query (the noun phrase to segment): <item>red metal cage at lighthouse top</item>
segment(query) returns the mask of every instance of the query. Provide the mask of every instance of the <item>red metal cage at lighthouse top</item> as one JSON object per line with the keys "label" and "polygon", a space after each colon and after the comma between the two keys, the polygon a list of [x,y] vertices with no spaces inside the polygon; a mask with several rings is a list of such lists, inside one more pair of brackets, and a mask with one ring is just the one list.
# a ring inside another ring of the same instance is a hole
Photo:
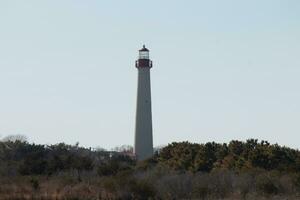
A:
{"label": "red metal cage at lighthouse top", "polygon": [[152,61],[150,59],[149,55],[149,51],[145,46],[144,44],[143,47],[143,48],[139,50],[139,56],[137,61],[136,62],[136,67],[139,68],[151,68],[152,66]]}

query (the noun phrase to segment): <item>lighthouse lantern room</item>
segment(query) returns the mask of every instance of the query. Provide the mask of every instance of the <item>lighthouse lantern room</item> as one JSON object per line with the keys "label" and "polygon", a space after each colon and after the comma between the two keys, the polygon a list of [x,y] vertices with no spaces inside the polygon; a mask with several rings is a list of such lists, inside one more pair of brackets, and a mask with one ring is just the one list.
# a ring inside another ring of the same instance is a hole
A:
{"label": "lighthouse lantern room", "polygon": [[139,50],[139,54],[138,59],[136,62],[136,66],[137,68],[142,67],[147,67],[151,68],[152,66],[152,61],[150,59],[149,55],[149,51],[145,46],[144,44],[143,47],[143,48]]}

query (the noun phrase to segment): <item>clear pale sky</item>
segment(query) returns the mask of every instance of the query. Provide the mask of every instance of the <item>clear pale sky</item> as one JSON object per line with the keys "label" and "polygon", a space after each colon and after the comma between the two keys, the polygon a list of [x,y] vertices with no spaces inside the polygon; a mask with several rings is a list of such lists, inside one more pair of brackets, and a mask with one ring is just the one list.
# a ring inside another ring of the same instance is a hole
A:
{"label": "clear pale sky", "polygon": [[235,0],[195,0],[187,1],[171,0],[131,1],[111,0],[107,1],[85,0],[30,0],[26,1],[0,0],[0,135],[23,134],[27,136],[30,142],[49,144],[64,142],[71,144],[78,142],[84,146],[111,148],[123,144],[133,145],[137,79],[137,71],[134,64],[139,49],[144,43],[149,48],[154,65],[151,72],[154,140],[154,145],[161,145],[175,141],[206,142],[210,141],[227,142],[233,139],[245,140],[249,138],[265,139],[271,142],[298,148],[300,144],[300,0],[251,0],[247,1]]}

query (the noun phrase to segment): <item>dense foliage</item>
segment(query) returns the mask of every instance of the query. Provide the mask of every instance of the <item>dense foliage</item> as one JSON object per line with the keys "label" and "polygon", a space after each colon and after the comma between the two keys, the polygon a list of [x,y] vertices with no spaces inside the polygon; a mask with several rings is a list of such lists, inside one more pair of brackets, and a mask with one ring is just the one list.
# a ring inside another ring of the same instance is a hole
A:
{"label": "dense foliage", "polygon": [[204,144],[192,144],[187,142],[173,143],[162,149],[158,155],[156,155],[154,159],[159,163],[164,164],[175,170],[181,170],[195,172],[199,171],[208,172],[214,169],[228,169],[238,171],[256,168],[268,170],[274,170],[290,172],[296,172],[300,170],[300,151],[289,148],[280,146],[276,144],[272,145],[265,141],[258,142],[258,140],[250,139],[245,142],[237,141],[232,141],[228,144],[219,144],[212,142]]}
{"label": "dense foliage", "polygon": [[[0,199],[26,199],[24,194],[36,195],[35,199],[51,199],[54,195],[56,199],[149,199],[179,199],[186,198],[207,199],[238,198],[258,199],[262,196],[267,198],[271,196],[281,199],[283,196],[298,199],[300,190],[300,151],[259,140],[251,139],[245,142],[237,141],[232,141],[228,144],[220,144],[212,142],[204,144],[198,144],[186,142],[176,142],[157,150],[154,156],[146,161],[136,162],[130,154],[130,149],[118,148],[119,152],[114,151],[94,150],[73,145],[67,145],[63,143],[52,145],[38,145],[19,140],[8,140],[0,142]],[[49,195],[53,193],[51,197],[42,195]],[[6,198],[1,198],[7,194]]]}
{"label": "dense foliage", "polygon": [[17,141],[14,142],[10,141],[0,143],[0,174],[3,175],[50,175],[56,172],[68,170],[75,169],[79,171],[86,170],[92,170],[94,166],[94,160],[90,153],[92,153],[88,150],[83,148],[79,148],[78,145],[73,146],[60,143],[61,144],[47,146],[43,145],[30,144],[26,142]]}

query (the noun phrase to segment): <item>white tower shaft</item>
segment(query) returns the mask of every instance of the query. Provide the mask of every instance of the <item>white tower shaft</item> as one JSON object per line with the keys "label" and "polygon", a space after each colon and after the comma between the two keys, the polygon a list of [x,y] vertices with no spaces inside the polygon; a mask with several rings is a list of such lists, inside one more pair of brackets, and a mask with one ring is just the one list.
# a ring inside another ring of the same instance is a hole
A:
{"label": "white tower shaft", "polygon": [[150,69],[152,66],[152,62],[148,58],[144,59],[143,57],[137,61],[138,75],[137,99],[136,116],[135,133],[135,137],[134,152],[138,160],[143,160],[149,158],[153,155],[152,122],[151,99],[150,73]]}

